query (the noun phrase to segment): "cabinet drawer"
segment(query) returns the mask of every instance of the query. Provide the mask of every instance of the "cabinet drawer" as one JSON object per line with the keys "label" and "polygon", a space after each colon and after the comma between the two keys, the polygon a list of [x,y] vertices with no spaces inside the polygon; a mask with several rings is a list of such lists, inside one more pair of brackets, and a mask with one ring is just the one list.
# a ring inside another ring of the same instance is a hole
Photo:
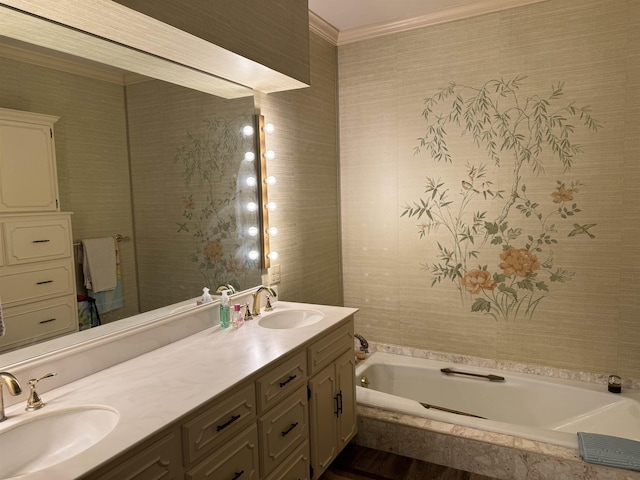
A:
{"label": "cabinet drawer", "polygon": [[353,349],[353,318],[351,317],[346,323],[314,343],[308,347],[308,359],[309,363],[308,367],[309,375],[312,375],[318,372],[328,365],[347,349]]}
{"label": "cabinet drawer", "polygon": [[257,379],[256,386],[259,414],[264,412],[301,386],[306,384],[306,353],[302,351],[272,369],[264,375]]}
{"label": "cabinet drawer", "polygon": [[177,480],[182,478],[182,472],[179,443],[179,438],[176,433],[172,432],[158,439],[146,444],[135,453],[123,461],[118,458],[94,474],[83,478],[83,480]]}
{"label": "cabinet drawer", "polygon": [[308,412],[307,389],[305,385],[258,420],[261,445],[261,463],[263,476],[267,475],[296,449],[300,445],[308,440],[308,431],[307,424]]}
{"label": "cabinet drawer", "polygon": [[259,460],[257,430],[254,424],[251,427],[234,437],[233,441],[227,443],[210,456],[199,465],[185,474],[185,480],[259,480]]}
{"label": "cabinet drawer", "polygon": [[8,267],[0,271],[0,291],[2,295],[2,306],[7,307],[35,300],[39,300],[74,293],[74,274],[73,265],[70,259],[43,264]]}
{"label": "cabinet drawer", "polygon": [[202,413],[186,423],[182,426],[185,456],[187,464],[191,464],[203,456],[208,454],[223,442],[230,440],[250,422],[256,418],[255,403],[255,385],[251,383],[235,393],[225,397],[221,402],[214,402],[215,405],[207,409]]}
{"label": "cabinet drawer", "polygon": [[31,343],[78,330],[77,309],[77,300],[75,295],[69,295],[57,298],[4,309],[3,314],[5,325],[5,335],[0,338],[0,352],[22,345]]}
{"label": "cabinet drawer", "polygon": [[68,218],[52,218],[48,219],[29,221],[5,221],[3,226],[6,245],[5,246],[7,264],[12,265],[71,257],[70,223]]}
{"label": "cabinet drawer", "polygon": [[309,450],[309,443],[305,442],[288,458],[268,476],[265,480],[310,480],[310,465],[309,461],[310,457]]}

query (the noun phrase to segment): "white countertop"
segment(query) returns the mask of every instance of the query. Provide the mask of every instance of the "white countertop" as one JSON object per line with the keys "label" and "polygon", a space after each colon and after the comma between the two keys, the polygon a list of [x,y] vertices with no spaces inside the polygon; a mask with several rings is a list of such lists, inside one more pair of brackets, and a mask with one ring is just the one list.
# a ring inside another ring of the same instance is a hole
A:
{"label": "white countertop", "polygon": [[[27,480],[68,480],[82,476],[182,417],[260,370],[355,313],[358,309],[278,301],[274,311],[290,309],[314,309],[325,313],[322,320],[310,326],[288,329],[271,329],[260,326],[257,318],[247,322],[240,328],[221,329],[216,326],[42,394],[46,406],[37,412],[25,412],[23,402],[5,409],[9,419],[0,425],[0,432],[20,422],[67,408],[91,405],[101,405],[115,409],[119,414],[119,421],[115,428],[102,440],[78,455],[49,468],[16,478]],[[91,361],[90,351],[85,361]],[[57,372],[60,377],[66,372]]]}

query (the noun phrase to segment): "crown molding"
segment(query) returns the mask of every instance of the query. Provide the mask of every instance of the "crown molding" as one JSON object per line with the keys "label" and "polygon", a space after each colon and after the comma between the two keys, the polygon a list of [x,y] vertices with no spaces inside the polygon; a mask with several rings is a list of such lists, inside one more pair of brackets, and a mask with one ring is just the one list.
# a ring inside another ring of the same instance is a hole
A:
{"label": "crown molding", "polygon": [[382,22],[377,24],[343,30],[339,32],[336,45],[340,46],[387,35],[455,21],[537,3],[541,3],[549,0],[480,0],[461,6],[447,9],[431,14],[389,22]]}
{"label": "crown molding", "polygon": [[337,28],[327,22],[322,18],[313,12],[314,11],[309,10],[309,26],[310,32],[314,33],[318,35],[332,44],[337,46],[338,42],[339,32]]}

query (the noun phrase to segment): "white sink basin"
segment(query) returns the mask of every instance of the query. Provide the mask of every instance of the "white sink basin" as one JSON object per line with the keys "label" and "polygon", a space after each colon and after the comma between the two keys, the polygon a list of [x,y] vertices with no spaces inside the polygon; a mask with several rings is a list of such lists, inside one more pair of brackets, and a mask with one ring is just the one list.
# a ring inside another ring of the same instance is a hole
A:
{"label": "white sink basin", "polygon": [[262,327],[274,329],[285,329],[305,327],[319,322],[325,316],[322,312],[314,310],[301,309],[299,310],[284,310],[271,313],[261,318],[258,323]]}
{"label": "white sink basin", "polygon": [[24,421],[0,431],[0,472],[3,478],[10,478],[44,469],[77,455],[98,442],[114,429],[119,419],[119,415],[115,410],[100,406],[87,406],[56,411],[49,413],[35,414],[30,418],[26,415]]}

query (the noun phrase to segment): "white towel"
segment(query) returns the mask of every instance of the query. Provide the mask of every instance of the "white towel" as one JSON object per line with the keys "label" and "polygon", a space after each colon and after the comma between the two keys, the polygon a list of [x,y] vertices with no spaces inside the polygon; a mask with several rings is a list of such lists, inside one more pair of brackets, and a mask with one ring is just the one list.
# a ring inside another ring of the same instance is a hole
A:
{"label": "white towel", "polygon": [[105,237],[82,240],[83,252],[83,271],[85,279],[85,287],[96,292],[100,292],[115,289],[117,285],[116,262],[116,250],[115,239],[112,237]]}

